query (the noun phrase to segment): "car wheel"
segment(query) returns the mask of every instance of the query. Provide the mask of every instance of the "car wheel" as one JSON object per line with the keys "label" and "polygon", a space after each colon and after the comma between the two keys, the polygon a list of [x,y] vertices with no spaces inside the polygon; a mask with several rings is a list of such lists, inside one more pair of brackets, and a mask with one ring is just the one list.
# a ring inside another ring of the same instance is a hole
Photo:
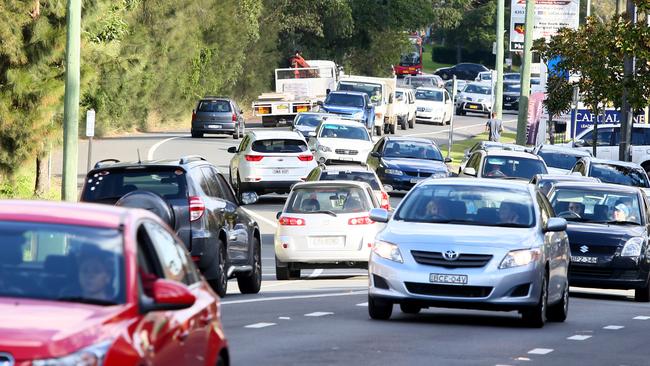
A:
{"label": "car wheel", "polygon": [[394,124],[390,124],[392,125],[389,125],[390,132],[391,134],[395,134],[396,132],[396,125]]}
{"label": "car wheel", "polygon": [[295,280],[300,279],[300,269],[294,270],[290,270],[291,263],[286,263],[280,262],[276,257],[275,271],[276,269],[276,280]]}
{"label": "car wheel", "polygon": [[409,128],[414,128],[416,119],[414,115],[409,122]]}
{"label": "car wheel", "polygon": [[402,130],[406,130],[407,128],[407,117],[405,117],[400,120],[400,129]]}
{"label": "car wheel", "polygon": [[240,128],[237,126],[235,131],[233,133],[233,139],[238,140],[240,137]]}
{"label": "car wheel", "polygon": [[222,240],[218,240],[218,256],[217,260],[218,272],[217,278],[209,280],[208,281],[209,284],[219,297],[223,297],[226,295],[228,282],[227,275],[226,256],[225,252],[226,252],[225,244]]}
{"label": "car wheel", "polygon": [[386,300],[378,299],[368,295],[368,310],[370,318],[378,320],[385,320],[389,319],[392,313],[393,305],[392,303]]}
{"label": "car wheel", "polygon": [[548,292],[548,282],[547,275],[544,275],[542,280],[540,298],[537,304],[533,308],[524,310],[522,312],[522,317],[524,322],[527,326],[535,328],[539,328],[543,327],[546,322],[547,318]]}
{"label": "car wheel", "polygon": [[637,289],[635,291],[635,301],[640,302],[650,302],[650,279],[648,283],[645,288]]}
{"label": "car wheel", "polygon": [[378,136],[382,136],[382,126],[375,126],[375,135]]}
{"label": "car wheel", "polygon": [[225,366],[229,365],[227,363],[221,355],[219,355],[217,361],[216,366]]}
{"label": "car wheel", "polygon": [[252,272],[243,274],[237,276],[237,280],[239,288],[241,293],[246,294],[254,294],[259,292],[261,287],[262,277],[261,250],[259,241],[257,238],[253,238],[252,246],[253,248],[253,256]]}
{"label": "car wheel", "polygon": [[197,132],[192,131],[191,133],[191,137],[194,138],[201,138],[203,137],[203,133]]}
{"label": "car wheel", "polygon": [[400,304],[400,309],[403,313],[410,314],[418,314],[421,310],[422,308],[416,305],[411,304],[407,304],[403,303],[404,304]]}
{"label": "car wheel", "polygon": [[562,295],[562,299],[557,303],[549,307],[548,312],[548,320],[555,322],[564,322],[567,318],[569,306],[569,284],[567,279],[567,283],[565,284],[565,288]]}

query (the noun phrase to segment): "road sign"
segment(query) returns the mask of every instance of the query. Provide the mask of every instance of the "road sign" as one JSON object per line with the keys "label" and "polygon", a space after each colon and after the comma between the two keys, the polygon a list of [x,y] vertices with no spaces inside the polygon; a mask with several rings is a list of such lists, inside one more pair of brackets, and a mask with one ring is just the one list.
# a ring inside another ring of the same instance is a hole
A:
{"label": "road sign", "polygon": [[87,111],[86,118],[86,136],[88,137],[92,137],[94,136],[95,126],[95,109],[91,109]]}
{"label": "road sign", "polygon": [[[535,0],[535,19],[533,33],[533,40],[545,37],[548,41],[561,28],[566,28],[577,29],[579,24],[579,16],[580,0]],[[525,10],[526,0],[512,0],[511,5],[510,38],[510,51],[522,51],[524,47],[525,19]]]}

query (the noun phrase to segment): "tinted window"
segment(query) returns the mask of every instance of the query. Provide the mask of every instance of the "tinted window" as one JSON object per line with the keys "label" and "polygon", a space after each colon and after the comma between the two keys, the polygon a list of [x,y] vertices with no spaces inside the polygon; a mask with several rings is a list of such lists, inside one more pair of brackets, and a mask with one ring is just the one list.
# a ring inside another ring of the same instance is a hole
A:
{"label": "tinted window", "polygon": [[228,101],[220,100],[203,100],[199,102],[197,110],[199,112],[230,112],[231,110],[230,104]]}
{"label": "tinted window", "polygon": [[416,187],[406,196],[395,215],[395,219],[410,222],[448,223],[452,224],[518,227],[532,227],[535,223],[533,203],[529,192],[485,187],[456,185],[425,185]]}
{"label": "tinted window", "polygon": [[341,180],[354,181],[358,181],[365,182],[369,184],[373,190],[380,190],[380,186],[374,173],[370,172],[350,171],[342,171],[324,171],[321,175],[319,180],[324,181]]}
{"label": "tinted window", "polygon": [[370,141],[370,138],[367,131],[366,131],[365,127],[360,127],[343,125],[325,124],[321,130],[320,137],[327,138],[357,139],[358,140]]}
{"label": "tinted window", "polygon": [[251,150],[256,152],[265,153],[299,153],[304,152],[308,150],[308,146],[303,140],[287,139],[269,139],[265,140],[257,140],[252,143]]}
{"label": "tinted window", "polygon": [[403,158],[422,159],[443,161],[443,159],[439,150],[434,144],[430,143],[415,141],[388,141],[384,150],[384,156],[388,158]]}
{"label": "tinted window", "polygon": [[219,198],[225,198],[221,188],[218,183],[214,171],[209,167],[202,167],[201,169],[204,178],[201,184],[203,189],[209,196]]}
{"label": "tinted window", "polygon": [[302,188],[294,189],[289,197],[285,212],[288,213],[301,213],[305,214],[314,213],[318,211],[329,211],[335,214],[339,214],[361,212],[366,212],[371,209],[364,190],[356,187],[306,187]]}
{"label": "tinted window", "polygon": [[424,100],[437,101],[443,101],[443,93],[442,91],[434,90],[417,90],[415,94],[416,99]]}
{"label": "tinted window", "polygon": [[333,105],[350,107],[363,108],[364,106],[364,97],[357,95],[342,94],[334,93],[330,93],[326,99],[325,104],[329,105]]}
{"label": "tinted window", "polygon": [[573,155],[555,151],[548,151],[540,150],[538,154],[545,162],[547,166],[567,170],[571,170],[575,164],[580,158],[580,156]]}
{"label": "tinted window", "polygon": [[464,90],[462,91],[465,93],[470,93],[477,94],[490,95],[491,93],[491,89],[489,86],[485,86],[473,84],[467,84]]}
{"label": "tinted window", "polygon": [[547,170],[542,161],[535,159],[531,159],[516,157],[506,157],[490,156],[485,159],[482,176],[486,178],[497,178],[512,177],[521,178],[529,180],[536,174],[546,174]]}
{"label": "tinted window", "polygon": [[237,205],[237,201],[232,190],[232,188],[228,182],[227,182],[223,176],[215,171],[215,176],[221,188],[221,191],[223,195],[222,198],[231,202]]}
{"label": "tinted window", "polygon": [[294,121],[294,126],[300,126],[317,127],[320,122],[321,122],[322,118],[322,116],[316,115],[299,114]]}
{"label": "tinted window", "polygon": [[99,171],[86,179],[86,183],[82,197],[82,201],[92,202],[115,203],[119,198],[128,193],[137,190],[143,190],[153,192],[167,199],[176,199],[186,197],[186,180],[185,173],[181,168],[165,168],[130,169],[118,170],[115,169]]}
{"label": "tinted window", "polygon": [[634,224],[639,224],[641,219],[640,207],[637,194],[607,191],[559,187],[553,192],[550,200],[557,215],[571,221],[594,222],[628,222]]}
{"label": "tinted window", "polygon": [[[599,128],[597,131],[597,146],[611,146],[612,142],[613,128]],[[593,138],[593,130],[586,133],[581,139],[584,141],[583,146],[592,146]]]}
{"label": "tinted window", "polygon": [[592,164],[591,167],[589,176],[599,178],[602,182],[639,187],[649,187],[649,185],[646,174],[640,169],[629,167],[605,164]]}

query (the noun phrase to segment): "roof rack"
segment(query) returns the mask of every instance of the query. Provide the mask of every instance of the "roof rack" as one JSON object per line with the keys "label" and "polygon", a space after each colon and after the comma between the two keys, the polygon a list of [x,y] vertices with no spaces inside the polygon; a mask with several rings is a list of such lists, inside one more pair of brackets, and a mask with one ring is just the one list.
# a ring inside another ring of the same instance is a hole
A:
{"label": "roof rack", "polygon": [[190,155],[182,157],[181,157],[179,161],[180,164],[184,164],[188,163],[192,161],[207,161],[205,158],[199,155]]}
{"label": "roof rack", "polygon": [[99,168],[107,163],[111,162],[112,163],[118,163],[121,161],[117,159],[108,158],[110,159],[104,159],[99,161],[95,164],[93,169],[95,169]]}

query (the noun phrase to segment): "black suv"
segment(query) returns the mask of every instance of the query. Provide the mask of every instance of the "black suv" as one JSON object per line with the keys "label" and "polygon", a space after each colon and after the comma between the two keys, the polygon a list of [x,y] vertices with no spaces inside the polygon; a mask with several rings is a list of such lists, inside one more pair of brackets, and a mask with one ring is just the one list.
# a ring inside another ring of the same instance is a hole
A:
{"label": "black suv", "polygon": [[214,97],[208,96],[198,101],[197,105],[192,114],[191,129],[191,136],[194,138],[201,138],[205,133],[214,134],[228,134],[232,135],[234,139],[238,139],[245,134],[245,122],[242,111],[234,100],[226,97]]}
{"label": "black suv", "polygon": [[437,69],[433,74],[440,76],[443,80],[447,80],[452,79],[455,74],[457,79],[466,80],[475,80],[479,72],[488,71],[490,70],[484,66],[479,64],[469,63],[461,63],[450,67]]}
{"label": "black suv", "polygon": [[190,156],[175,160],[164,160],[122,163],[111,159],[100,161],[87,175],[81,195],[81,201],[145,208],[155,212],[168,222],[185,244],[198,267],[218,295],[225,296],[228,278],[236,277],[241,293],[258,293],[261,285],[261,235],[257,223],[243,210],[230,185],[216,167],[199,156]]}

